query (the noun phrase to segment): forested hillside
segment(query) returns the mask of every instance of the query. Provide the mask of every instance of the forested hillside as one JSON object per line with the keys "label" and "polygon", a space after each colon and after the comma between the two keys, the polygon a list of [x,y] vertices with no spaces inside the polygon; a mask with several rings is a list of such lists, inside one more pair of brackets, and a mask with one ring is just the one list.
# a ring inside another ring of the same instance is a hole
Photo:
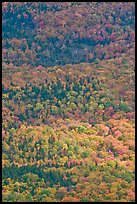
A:
{"label": "forested hillside", "polygon": [[110,202],[135,202],[135,197],[135,83],[135,2],[31,2],[2,2],[2,9],[2,124],[2,188],[3,202]]}
{"label": "forested hillside", "polygon": [[3,27],[2,25],[3,33],[3,58],[6,63],[11,63],[18,66],[25,64],[26,65],[28,64],[34,67],[41,65],[45,67],[56,65],[73,64],[84,62],[92,62],[97,59],[109,59],[118,57],[123,53],[134,47],[134,43],[135,31],[134,33],[135,6],[133,2],[126,2],[122,3],[112,2],[78,2],[49,2],[45,3],[41,2],[17,2],[12,3],[4,2],[2,7],[3,13],[2,19]]}

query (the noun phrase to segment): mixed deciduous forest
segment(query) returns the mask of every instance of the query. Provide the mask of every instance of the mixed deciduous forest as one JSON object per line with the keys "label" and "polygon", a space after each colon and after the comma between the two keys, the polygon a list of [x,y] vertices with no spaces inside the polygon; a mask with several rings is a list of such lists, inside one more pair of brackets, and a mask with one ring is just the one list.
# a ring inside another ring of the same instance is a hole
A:
{"label": "mixed deciduous forest", "polygon": [[2,202],[135,202],[135,72],[135,2],[2,2],[2,9]]}

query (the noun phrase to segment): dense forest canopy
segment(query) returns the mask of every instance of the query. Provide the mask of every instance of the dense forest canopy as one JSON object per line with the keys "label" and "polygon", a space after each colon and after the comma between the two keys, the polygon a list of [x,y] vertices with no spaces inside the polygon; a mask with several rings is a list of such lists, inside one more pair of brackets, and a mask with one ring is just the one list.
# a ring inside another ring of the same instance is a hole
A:
{"label": "dense forest canopy", "polygon": [[135,2],[2,2],[2,9],[2,188],[3,202],[128,202],[135,202],[135,73]]}
{"label": "dense forest canopy", "polygon": [[3,51],[4,61],[7,63],[13,63],[13,65],[19,66],[29,64],[34,67],[40,65],[45,67],[57,65],[74,64],[84,62],[92,62],[98,59],[109,59],[119,57],[123,53],[134,47],[135,27],[135,11],[133,2],[90,2],[92,3],[84,2],[45,2],[21,2],[15,3],[4,2],[2,9],[2,27],[3,31],[2,35],[3,39]]}

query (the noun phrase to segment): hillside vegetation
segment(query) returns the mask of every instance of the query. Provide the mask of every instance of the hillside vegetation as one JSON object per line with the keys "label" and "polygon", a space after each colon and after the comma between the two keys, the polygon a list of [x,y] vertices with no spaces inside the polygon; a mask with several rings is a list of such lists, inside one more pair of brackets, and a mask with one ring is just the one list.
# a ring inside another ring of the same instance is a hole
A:
{"label": "hillside vegetation", "polygon": [[135,10],[135,4],[130,2],[33,2],[2,2],[2,9],[2,80],[2,188],[3,202],[128,202],[135,202],[135,197],[135,73],[135,30],[134,26]]}

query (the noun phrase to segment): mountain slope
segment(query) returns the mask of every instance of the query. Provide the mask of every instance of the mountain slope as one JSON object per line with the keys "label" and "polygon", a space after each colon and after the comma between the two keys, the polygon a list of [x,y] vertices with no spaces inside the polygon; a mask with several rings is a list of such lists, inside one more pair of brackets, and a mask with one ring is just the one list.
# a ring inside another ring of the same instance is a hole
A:
{"label": "mountain slope", "polygon": [[134,26],[135,14],[135,2],[10,2],[2,2],[2,47],[2,145],[2,202],[135,202],[135,72],[135,30]]}

